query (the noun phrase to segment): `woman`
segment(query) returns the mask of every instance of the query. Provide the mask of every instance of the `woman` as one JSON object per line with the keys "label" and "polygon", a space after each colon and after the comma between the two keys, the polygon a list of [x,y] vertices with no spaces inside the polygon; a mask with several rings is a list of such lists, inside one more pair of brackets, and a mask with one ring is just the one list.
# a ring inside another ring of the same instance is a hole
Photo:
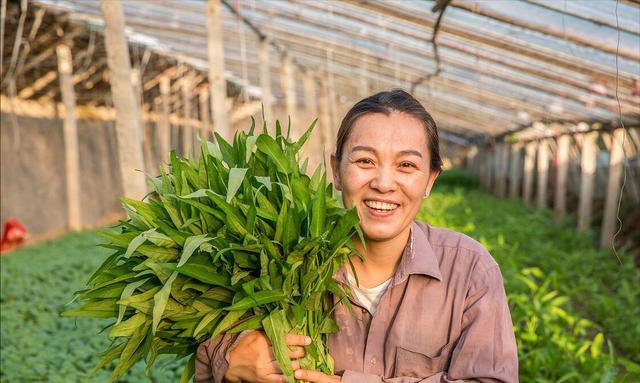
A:
{"label": "woman", "polygon": [[[354,236],[354,243],[366,262],[353,258],[360,285],[356,285],[348,267],[343,267],[333,278],[340,283],[347,284],[354,292],[355,318],[343,304],[335,310],[334,318],[342,330],[329,336],[329,350],[335,361],[336,375],[330,376],[317,372],[301,370],[297,359],[304,355],[303,347],[290,351],[296,378],[317,383],[517,382],[517,350],[509,311],[498,265],[479,243],[462,234],[414,221],[423,200],[428,196],[441,168],[436,124],[419,102],[406,92],[400,89],[378,93],[357,103],[345,116],[338,133],[336,151],[331,158],[335,187],[340,190],[346,207],[357,207],[367,248]],[[276,363],[267,338],[260,331],[247,331],[235,336],[227,335],[201,345],[196,364],[195,383],[286,382]],[[310,341],[303,336],[289,334],[286,342],[291,346],[303,346]]]}

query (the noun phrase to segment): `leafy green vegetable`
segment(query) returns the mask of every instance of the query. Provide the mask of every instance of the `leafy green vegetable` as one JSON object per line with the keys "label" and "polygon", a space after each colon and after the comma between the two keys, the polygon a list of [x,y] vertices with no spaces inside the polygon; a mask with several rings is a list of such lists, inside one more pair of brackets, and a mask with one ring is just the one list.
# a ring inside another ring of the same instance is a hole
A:
{"label": "leafy green vegetable", "polygon": [[200,343],[225,331],[234,332],[262,327],[272,342],[282,370],[292,383],[294,378],[284,339],[286,331],[310,335],[313,354],[305,359],[305,366],[333,374],[333,361],[328,354],[327,334],[338,331],[337,325],[329,317],[333,304],[328,295],[338,293],[342,299],[347,294],[335,284],[328,283],[334,273],[347,261],[352,249],[351,236],[359,231],[357,211],[340,208],[326,179],[326,174],[320,166],[311,180],[299,165],[298,151],[311,134],[315,121],[297,144],[279,133],[275,139],[265,131],[258,135],[238,133],[231,144],[216,135],[217,145],[204,141],[198,163],[192,156],[184,160],[171,153],[169,172],[153,178],[151,185],[155,191],[147,202],[121,198],[130,220],[121,222],[116,232],[101,232],[116,252],[94,274],[77,298],[85,305],[65,312],[64,316],[85,316],[116,319],[109,333],[111,338],[126,339],[124,343],[115,343],[105,351],[100,367],[119,359],[110,381],[117,381],[140,359],[148,360],[148,370],[158,354],[171,354],[178,358],[191,357],[180,380],[187,381],[194,372],[194,353]]}

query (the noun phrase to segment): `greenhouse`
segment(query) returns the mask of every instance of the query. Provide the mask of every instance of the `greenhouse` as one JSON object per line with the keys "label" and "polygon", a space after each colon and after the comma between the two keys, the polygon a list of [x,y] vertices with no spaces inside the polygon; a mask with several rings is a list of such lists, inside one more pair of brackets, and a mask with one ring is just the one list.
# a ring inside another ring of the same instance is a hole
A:
{"label": "greenhouse", "polygon": [[[272,359],[292,383],[294,370],[316,370],[326,374],[317,382],[506,382],[513,378],[462,374],[482,367],[482,354],[470,364],[459,359],[469,324],[433,349],[401,339],[397,353],[390,329],[378,353],[373,340],[365,340],[363,355],[349,372],[335,347],[345,323],[329,300],[349,301],[375,324],[377,301],[369,307],[336,284],[338,269],[358,271],[367,287],[367,270],[353,254],[367,255],[374,229],[368,224],[389,216],[409,171],[389,176],[381,170],[364,194],[379,193],[385,180],[399,187],[376,203],[358,205],[352,188],[376,167],[359,163],[359,172],[342,174],[341,143],[366,115],[347,122],[360,100],[401,88],[426,109],[437,125],[442,171],[431,178],[415,220],[469,236],[496,261],[502,279],[517,349],[517,374],[521,382],[640,382],[640,161],[640,2],[636,0],[436,0],[325,0],[1,0],[1,122],[1,382],[214,382],[201,379],[199,346],[206,341],[262,329],[276,353]],[[292,352],[279,336],[283,323],[286,331],[312,336],[311,344],[289,372],[280,353]],[[404,133],[382,134],[363,150],[375,153],[411,141]],[[437,328],[426,316],[414,324]],[[283,322],[271,328],[280,309]],[[410,229],[411,252],[417,226]]]}

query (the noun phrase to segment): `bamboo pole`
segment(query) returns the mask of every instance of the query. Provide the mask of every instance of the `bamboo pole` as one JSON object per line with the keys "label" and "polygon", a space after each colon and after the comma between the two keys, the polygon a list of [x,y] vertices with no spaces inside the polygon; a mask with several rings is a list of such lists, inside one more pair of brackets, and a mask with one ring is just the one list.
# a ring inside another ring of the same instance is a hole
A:
{"label": "bamboo pole", "polygon": [[224,50],[223,30],[221,20],[221,0],[206,0],[206,29],[207,31],[209,67],[209,82],[211,85],[211,106],[213,117],[214,128],[226,141],[231,141],[232,137],[231,128],[229,124],[229,117],[226,104],[227,90],[225,75]]}
{"label": "bamboo pole", "polygon": [[213,140],[213,132],[211,128],[209,108],[209,89],[205,88],[200,91],[199,96],[199,101],[200,117],[203,124],[201,129],[200,134],[203,139],[209,140]]}
{"label": "bamboo pole", "polygon": [[537,169],[538,173],[537,192],[537,204],[538,208],[542,209],[547,207],[548,186],[549,154],[549,143],[545,140],[541,140],[538,146]]}
{"label": "bamboo pole", "polygon": [[565,215],[566,207],[566,187],[568,170],[569,150],[571,137],[568,135],[563,135],[557,138],[557,172],[556,187],[554,199],[554,209],[556,222],[560,222]]}
{"label": "bamboo pole", "polygon": [[120,170],[124,195],[130,198],[141,199],[146,193],[146,185],[143,173],[137,170],[144,170],[138,114],[135,102],[135,97],[131,83],[131,65],[128,47],[124,32],[124,19],[120,0],[99,0],[105,22],[105,29],[104,33],[110,73],[111,94],[118,96],[112,98],[116,111],[116,130]]}
{"label": "bamboo pole", "polygon": [[168,158],[168,153],[171,149],[171,125],[170,120],[171,108],[169,99],[171,90],[170,78],[167,75],[160,78],[160,88],[162,108],[160,129],[159,136],[160,140],[159,144],[161,152],[161,158],[164,160]]}
{"label": "bamboo pole", "polygon": [[259,46],[259,71],[260,83],[262,90],[262,102],[264,110],[264,118],[263,122],[272,123],[273,115],[273,110],[271,90],[270,64],[269,45],[269,41],[266,37],[260,39]]}
{"label": "bamboo pole", "polygon": [[523,190],[523,204],[528,207],[532,201],[533,181],[534,171],[534,167],[536,152],[536,142],[530,142],[526,145],[525,154],[524,167]]}
{"label": "bamboo pole", "polygon": [[[308,69],[303,76],[303,84],[305,96],[305,112],[306,114],[303,126],[307,126],[319,117],[318,112],[318,104],[316,84],[313,73]],[[322,153],[322,149],[319,131],[320,129],[317,124],[307,144],[307,152],[312,166],[309,170],[313,171],[318,164],[321,163]]]}
{"label": "bamboo pole", "polygon": [[520,190],[521,180],[520,181],[521,173],[521,144],[517,143],[512,145],[511,144],[510,176],[509,191],[509,195],[510,199],[514,200],[518,198]]}
{"label": "bamboo pole", "polygon": [[598,149],[596,143],[598,135],[598,131],[593,131],[582,135],[581,172],[581,183],[579,200],[578,221],[578,230],[588,231],[591,225],[592,213],[592,205],[596,167],[596,157]]}
{"label": "bamboo pole", "polygon": [[292,134],[296,139],[300,135],[298,131],[299,123],[297,116],[297,94],[296,90],[294,68],[290,57],[286,54],[281,57],[281,87],[284,93],[286,112],[292,123]]}
{"label": "bamboo pole", "polygon": [[507,176],[507,171],[509,155],[508,147],[506,143],[502,143],[497,146],[497,155],[496,174],[495,193],[498,197],[503,198],[506,196]]}
{"label": "bamboo pole", "polygon": [[69,228],[73,231],[78,231],[82,229],[81,208],[80,169],[77,126],[75,111],[76,104],[75,99],[75,93],[71,78],[73,70],[71,52],[69,45],[61,44],[56,47],[56,52],[58,60],[58,67],[62,100],[65,108],[65,116],[63,126],[64,134],[67,207]]}
{"label": "bamboo pole", "polygon": [[608,184],[607,189],[607,193],[605,199],[604,212],[601,236],[601,247],[604,248],[612,245],[613,238],[617,227],[617,210],[620,198],[621,187],[624,159],[623,138],[625,133],[623,128],[616,129],[612,136],[612,141],[610,155]]}
{"label": "bamboo pole", "polygon": [[189,156],[189,152],[194,150],[193,139],[194,134],[189,122],[191,118],[191,104],[192,82],[192,78],[188,75],[181,78],[181,89],[183,104],[183,117],[185,122],[182,128],[182,154],[185,158]]}

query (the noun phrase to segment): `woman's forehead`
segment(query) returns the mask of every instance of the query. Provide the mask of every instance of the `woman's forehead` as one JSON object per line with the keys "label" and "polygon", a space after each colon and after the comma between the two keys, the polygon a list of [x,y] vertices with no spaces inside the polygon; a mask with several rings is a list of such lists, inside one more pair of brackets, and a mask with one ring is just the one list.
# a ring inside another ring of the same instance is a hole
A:
{"label": "woman's forehead", "polygon": [[423,124],[418,120],[408,115],[397,112],[393,112],[388,116],[381,114],[370,114],[360,117],[354,124],[346,146],[349,152],[358,147],[366,147],[385,152],[405,152],[416,151],[424,154],[423,157],[427,157],[428,152],[427,135]]}

